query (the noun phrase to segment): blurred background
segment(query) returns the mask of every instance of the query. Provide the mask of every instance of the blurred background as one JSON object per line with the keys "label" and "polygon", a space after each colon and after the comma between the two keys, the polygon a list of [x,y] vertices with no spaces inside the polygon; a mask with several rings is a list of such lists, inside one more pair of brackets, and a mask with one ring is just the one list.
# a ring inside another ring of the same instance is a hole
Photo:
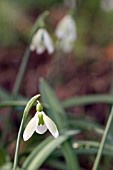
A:
{"label": "blurred background", "polygon": [[[19,95],[29,98],[35,94],[39,93],[39,89],[38,85],[40,76],[46,78],[52,87],[54,88],[57,95],[61,100],[67,99],[71,97],[93,94],[113,94],[113,2],[109,0],[106,5],[105,0],[75,0],[75,19],[77,30],[77,39],[74,45],[74,49],[69,54],[63,54],[54,61],[55,53],[50,57],[46,51],[41,55],[37,55],[36,52],[31,52],[30,56],[24,76],[19,93]],[[50,11],[49,17],[47,19],[48,28],[52,36],[54,34],[55,28],[60,19],[67,14],[74,1],[64,0],[48,0],[44,1],[36,0],[0,0],[0,97],[1,101],[11,96],[12,91],[24,52],[28,43],[30,32],[33,25],[39,14],[46,10]],[[98,104],[92,104],[85,106],[79,106],[73,107],[68,111],[72,114],[79,117],[85,116],[91,118],[103,126],[105,125],[110,111],[110,106],[100,103]],[[11,143],[11,139],[15,137],[18,131],[22,114],[20,109],[20,114],[18,115],[15,110],[10,121],[13,125],[7,134],[7,143]],[[0,127],[1,133],[5,126],[4,121],[6,120],[9,109],[5,108],[0,110]],[[80,163],[86,170],[91,169],[91,166],[86,157],[84,160],[80,156]],[[7,147],[7,151],[13,160],[15,143],[13,143]],[[52,169],[47,166],[47,170]],[[11,133],[13,128],[13,136]],[[0,162],[3,164],[4,160]]]}

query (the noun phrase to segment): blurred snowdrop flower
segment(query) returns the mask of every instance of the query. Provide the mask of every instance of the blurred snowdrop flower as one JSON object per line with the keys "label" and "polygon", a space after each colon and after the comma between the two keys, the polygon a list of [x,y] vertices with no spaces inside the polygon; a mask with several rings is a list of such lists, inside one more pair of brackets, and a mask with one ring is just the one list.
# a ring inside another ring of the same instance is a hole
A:
{"label": "blurred snowdrop flower", "polygon": [[30,47],[31,51],[32,51],[36,50],[37,54],[42,54],[46,49],[50,55],[51,54],[54,52],[54,46],[51,38],[49,34],[46,29],[42,28],[40,28],[35,34],[32,39],[32,41]]}
{"label": "blurred snowdrop flower", "polygon": [[101,0],[101,7],[104,11],[108,12],[113,10],[113,0]]}
{"label": "blurred snowdrop flower", "polygon": [[55,138],[56,138],[60,135],[59,134],[58,130],[55,124],[42,110],[42,105],[38,102],[36,109],[37,111],[33,118],[30,120],[26,127],[24,131],[23,136],[24,141],[27,141],[33,134],[35,132],[39,134],[44,134],[47,130],[47,128],[54,137]]}
{"label": "blurred snowdrop flower", "polygon": [[71,51],[73,47],[73,44],[77,37],[76,29],[76,25],[74,20],[72,16],[71,15],[67,15],[62,19],[61,20],[58,24],[56,28],[56,35],[59,41],[59,45],[62,50],[67,53]]}

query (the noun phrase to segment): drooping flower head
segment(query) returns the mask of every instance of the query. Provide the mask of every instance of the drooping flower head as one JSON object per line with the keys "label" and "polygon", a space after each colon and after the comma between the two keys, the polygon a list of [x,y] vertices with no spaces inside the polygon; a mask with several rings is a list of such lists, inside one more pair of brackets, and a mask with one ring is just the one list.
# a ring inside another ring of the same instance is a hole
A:
{"label": "drooping flower head", "polygon": [[72,16],[70,15],[66,15],[66,17],[65,15],[63,19],[61,19],[61,20],[58,24],[56,28],[56,31],[55,31],[57,38],[58,38],[61,49],[65,52],[70,52],[72,50],[74,41],[75,41],[77,37],[76,28],[75,22]]}
{"label": "drooping flower head", "polygon": [[54,46],[51,38],[49,34],[46,29],[42,28],[40,28],[35,34],[32,39],[32,41],[30,47],[31,51],[32,51],[36,50],[37,54],[42,54],[46,49],[50,55],[51,54],[54,52]]}
{"label": "drooping flower head", "polygon": [[52,135],[56,138],[59,136],[59,133],[57,128],[54,122],[43,112],[43,108],[41,104],[42,103],[37,102],[39,103],[36,106],[36,112],[34,116],[29,122],[26,127],[24,131],[23,136],[24,141],[27,141],[33,134],[35,132],[39,134],[42,134],[46,132],[47,130],[48,129]]}

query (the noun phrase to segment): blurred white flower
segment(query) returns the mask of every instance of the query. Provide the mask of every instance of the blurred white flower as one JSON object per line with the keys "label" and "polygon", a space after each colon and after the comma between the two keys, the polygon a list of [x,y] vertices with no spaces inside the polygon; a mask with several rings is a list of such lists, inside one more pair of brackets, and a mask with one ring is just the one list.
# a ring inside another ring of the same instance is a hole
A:
{"label": "blurred white flower", "polygon": [[67,15],[62,19],[61,20],[58,24],[56,28],[56,35],[59,41],[59,45],[61,49],[65,52],[66,52],[66,53],[71,51],[73,47],[73,44],[77,37],[76,29],[76,25],[74,20],[71,15]]}
{"label": "blurred white flower", "polygon": [[108,12],[113,10],[113,0],[101,0],[101,7],[104,11]]}
{"label": "blurred white flower", "polygon": [[38,30],[33,37],[32,40],[30,47],[31,51],[32,51],[36,50],[37,54],[42,54],[46,49],[50,55],[51,54],[54,52],[54,46],[51,38],[49,34],[46,29],[42,28]]}
{"label": "blurred white flower", "polygon": [[35,131],[37,132],[35,133],[41,134],[45,133],[47,130],[48,129],[54,137],[55,138],[57,138],[59,135],[59,133],[55,124],[43,111],[37,111],[35,115],[29,122],[26,127],[24,131],[23,136],[24,141],[26,141],[32,136]]}

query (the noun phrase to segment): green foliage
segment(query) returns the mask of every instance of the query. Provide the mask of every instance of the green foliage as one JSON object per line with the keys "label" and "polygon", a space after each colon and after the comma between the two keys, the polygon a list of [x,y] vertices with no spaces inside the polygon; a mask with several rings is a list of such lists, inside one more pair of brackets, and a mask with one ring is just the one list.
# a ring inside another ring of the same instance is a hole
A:
{"label": "green foliage", "polygon": [[[41,92],[44,104],[47,105],[49,112],[52,113],[51,116],[53,115],[53,119],[56,123],[58,125],[58,129],[61,130],[65,130],[63,129],[68,128],[68,124],[66,115],[63,109],[63,108],[55,95],[54,92],[51,88],[47,83],[47,82],[42,79],[41,78],[40,85],[40,92]],[[76,155],[73,154],[72,148],[69,142],[65,142],[62,146],[62,151],[66,160],[68,167],[70,170],[74,170],[75,168],[79,170],[79,165],[78,167],[77,159]],[[68,156],[67,154],[68,152]]]}
{"label": "green foliage", "polygon": [[0,148],[0,167],[4,164],[6,163],[6,153],[3,148]]}
{"label": "green foliage", "polygon": [[29,102],[27,104],[24,110],[23,116],[22,119],[20,126],[20,128],[18,134],[17,140],[15,153],[14,162],[13,170],[16,170],[17,166],[18,159],[18,155],[20,144],[20,142],[21,138],[20,140],[22,132],[25,121],[26,118],[30,110],[33,105],[37,100],[40,96],[39,94],[31,98]]}
{"label": "green foliage", "polygon": [[[12,138],[16,136],[13,132],[11,138],[8,142],[3,140],[0,141],[4,148],[0,147],[0,170],[11,170],[13,166],[13,170],[36,170],[45,165],[49,166],[52,168],[60,170],[80,170],[82,169],[79,164],[79,155],[82,155],[83,159],[88,157],[90,165],[94,161],[93,170],[102,169],[108,170],[110,166],[110,162],[113,155],[113,137],[112,133],[113,129],[113,109],[109,116],[105,127],[102,126],[93,119],[85,117],[81,117],[73,116],[69,113],[72,107],[89,105],[97,103],[103,103],[111,105],[113,104],[113,96],[110,94],[98,94],[73,97],[61,102],[57,97],[54,90],[44,79],[40,79],[39,83],[39,87],[45,112],[51,117],[58,127],[60,135],[57,139],[45,136],[41,137],[34,135],[30,143],[23,143],[21,138],[25,121],[33,105],[36,105],[36,101],[40,95],[33,96],[30,101],[18,94],[20,87],[30,54],[29,44],[28,47],[24,55],[17,78],[15,82],[12,94],[1,88],[0,89],[0,108],[12,107],[18,114],[18,111],[23,111],[23,115],[20,126],[17,139],[14,163],[13,165],[12,157],[7,151],[11,144],[14,145],[16,141]],[[78,37],[76,42],[74,51],[76,55],[85,57],[87,53],[87,46],[91,43],[95,43],[100,47],[112,42],[113,36],[113,24],[112,20],[113,16],[113,12],[105,13],[100,7],[100,1],[96,0],[88,0],[84,1],[81,1],[76,12],[76,18]],[[28,33],[32,25],[31,18],[26,14],[31,7],[39,13],[43,10],[50,10],[54,5],[61,5],[63,1],[58,0],[35,1],[37,0],[0,0],[0,30],[1,44],[7,45],[16,44],[21,36],[22,36],[24,40],[28,39]],[[39,27],[45,24],[45,19],[48,15],[48,11],[45,11],[36,21],[31,32],[31,38]],[[6,129],[6,134],[2,131],[0,135],[3,134],[7,139],[8,130],[8,126],[12,127],[16,126],[9,123],[4,122]],[[103,155],[105,167],[101,165],[100,160]],[[10,113],[8,119],[12,118],[12,109]],[[23,23],[26,23],[26,29],[23,28]],[[19,154],[20,145],[21,144],[21,151]],[[96,159],[94,158],[97,153]],[[24,112],[23,107],[25,107]],[[21,113],[19,117],[21,117]]]}
{"label": "green foliage", "polygon": [[[69,131],[66,136],[66,133],[64,136],[60,136],[60,137],[56,139],[48,138],[41,143],[40,145],[35,148],[35,149],[29,156],[26,160],[23,165],[23,169],[27,169],[29,170],[31,169],[36,170],[37,168],[41,168],[40,167],[43,163],[54,150],[61,144],[66,141],[69,137]],[[74,135],[80,132],[76,131],[72,133],[71,131],[70,135]]]}

